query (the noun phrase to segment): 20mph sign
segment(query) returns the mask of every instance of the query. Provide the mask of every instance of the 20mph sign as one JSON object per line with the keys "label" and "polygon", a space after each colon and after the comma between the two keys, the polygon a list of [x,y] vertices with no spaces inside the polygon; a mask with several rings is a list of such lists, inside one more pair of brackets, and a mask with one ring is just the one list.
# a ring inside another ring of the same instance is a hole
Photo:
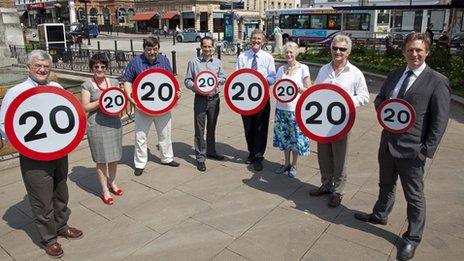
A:
{"label": "20mph sign", "polygon": [[402,99],[388,99],[381,103],[377,110],[377,118],[382,127],[387,131],[393,133],[404,133],[408,131],[414,124],[416,119],[416,114],[414,109],[411,104],[406,101]]}
{"label": "20mph sign", "polygon": [[40,86],[28,90],[19,95],[13,100],[8,109],[5,116],[5,131],[8,138],[12,145],[22,154],[33,159],[46,161],[64,157],[76,148],[82,139],[84,135],[86,127],[86,121],[85,112],[80,103],[72,94],[61,88],[49,86]]}
{"label": "20mph sign", "polygon": [[266,104],[269,99],[269,87],[266,79],[258,72],[252,69],[244,68],[236,71],[227,78],[224,89],[224,94],[226,102],[231,109],[236,112],[243,115],[250,115],[255,114],[261,110]]}
{"label": "20mph sign", "polygon": [[207,95],[214,92],[217,88],[219,83],[217,76],[213,72],[209,71],[200,71],[196,76],[194,80],[194,86],[196,90],[200,93],[204,95]]}
{"label": "20mph sign", "polygon": [[144,71],[137,76],[132,87],[133,98],[135,101],[138,108],[143,112],[150,115],[160,115],[169,111],[174,107],[178,100],[177,92],[180,91],[179,85],[174,75],[166,70],[159,68],[151,68]]}
{"label": "20mph sign", "polygon": [[114,116],[118,115],[126,108],[127,104],[127,99],[128,101],[126,94],[121,88],[116,87],[112,87],[103,91],[100,96],[99,101],[99,105],[102,112],[110,116]]}
{"label": "20mph sign", "polygon": [[341,88],[332,84],[317,84],[305,91],[301,96],[297,103],[295,114],[296,114],[296,120],[303,133],[313,140],[324,143],[334,142],[346,136],[353,126],[355,119],[355,106],[349,94]]}

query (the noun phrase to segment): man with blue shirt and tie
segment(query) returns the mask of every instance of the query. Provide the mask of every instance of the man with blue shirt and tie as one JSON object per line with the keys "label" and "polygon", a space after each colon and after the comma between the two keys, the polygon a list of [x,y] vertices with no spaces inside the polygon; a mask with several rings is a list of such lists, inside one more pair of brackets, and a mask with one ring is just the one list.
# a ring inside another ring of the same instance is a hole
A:
{"label": "man with blue shirt and tie", "polygon": [[392,209],[395,201],[396,182],[399,176],[407,203],[407,212],[408,226],[407,230],[403,235],[403,243],[397,251],[397,260],[408,260],[414,257],[415,250],[421,241],[422,235],[425,225],[426,209],[424,193],[424,167],[426,158],[432,158],[445,131],[448,122],[450,105],[450,92],[449,81],[446,77],[430,68],[425,62],[426,58],[430,52],[431,40],[426,34],[412,33],[406,37],[403,47],[403,54],[408,65],[393,71],[389,74],[374,102],[377,109],[386,100],[393,98],[403,99],[412,105],[416,113],[416,118],[413,126],[405,133],[396,134],[383,130],[382,132],[378,154],[379,168],[379,195],[371,214],[355,213],[355,219],[376,224],[386,225],[388,216]]}
{"label": "man with blue shirt and tie", "polygon": [[[264,108],[255,114],[247,116],[242,115],[242,119],[244,126],[246,140],[249,153],[245,163],[250,164],[252,163],[255,171],[261,171],[263,167],[262,163],[267,143],[267,137],[270,113],[270,101],[268,100]],[[263,30],[256,29],[251,34],[251,48],[239,55],[235,69],[250,68],[259,72],[266,78],[269,85],[275,84],[276,78],[276,74],[274,58],[268,53],[261,50],[265,40],[265,36]]]}
{"label": "man with blue shirt and tie", "polygon": [[[147,149],[147,137],[151,124],[154,123],[158,137],[158,141],[161,158],[161,164],[177,168],[180,164],[174,161],[174,157],[171,138],[171,114],[170,112],[157,116],[152,116],[139,111],[136,107],[135,112],[135,137],[134,162],[135,168],[134,175],[138,176],[142,175],[143,171],[148,160]],[[124,82],[124,88],[132,104],[136,104],[132,96],[132,84],[138,75],[145,70],[151,68],[162,68],[172,73],[172,69],[169,60],[163,54],[159,53],[160,45],[158,39],[153,37],[149,37],[143,40],[144,53],[135,57],[130,61],[125,70],[122,77]],[[176,94],[180,97],[180,92]]]}

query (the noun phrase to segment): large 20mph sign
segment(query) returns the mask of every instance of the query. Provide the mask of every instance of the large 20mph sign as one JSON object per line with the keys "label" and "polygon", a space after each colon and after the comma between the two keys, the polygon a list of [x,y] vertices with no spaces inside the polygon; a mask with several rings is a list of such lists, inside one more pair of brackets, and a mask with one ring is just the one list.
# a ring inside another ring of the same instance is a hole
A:
{"label": "large 20mph sign", "polygon": [[398,134],[407,132],[414,124],[416,119],[416,114],[414,109],[411,104],[406,101],[402,99],[388,99],[381,103],[377,110],[377,118],[379,122],[384,129],[389,132]]}
{"label": "large 20mph sign", "polygon": [[251,69],[245,68],[236,71],[227,78],[224,89],[224,94],[226,102],[232,110],[242,115],[250,115],[255,114],[261,110],[266,104],[269,99],[269,89],[267,81],[260,73]]}
{"label": "large 20mph sign", "polygon": [[28,90],[22,93],[13,100],[8,109],[5,116],[5,131],[8,138],[12,145],[17,149],[19,153],[33,159],[46,161],[64,157],[76,148],[82,139],[84,135],[86,127],[86,121],[85,112],[80,103],[72,94],[58,87],[46,86],[40,86]]}
{"label": "large 20mph sign", "polygon": [[137,76],[132,87],[133,98],[135,101],[138,108],[143,112],[150,115],[160,115],[168,112],[174,107],[178,100],[177,92],[180,91],[179,85],[173,74],[161,68],[151,68],[144,71]]}
{"label": "large 20mph sign", "polygon": [[301,96],[297,103],[295,114],[296,114],[296,120],[303,133],[313,140],[324,143],[334,142],[346,136],[353,126],[355,119],[355,107],[351,98],[347,92],[338,86],[331,84],[317,84],[305,91]]}

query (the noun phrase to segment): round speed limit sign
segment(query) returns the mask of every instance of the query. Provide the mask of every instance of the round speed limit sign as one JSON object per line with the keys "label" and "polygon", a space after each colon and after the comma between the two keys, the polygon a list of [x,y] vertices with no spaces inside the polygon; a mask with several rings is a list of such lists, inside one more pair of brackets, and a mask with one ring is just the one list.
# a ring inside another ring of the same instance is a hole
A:
{"label": "round speed limit sign", "polygon": [[107,115],[111,116],[115,116],[118,115],[126,108],[127,104],[127,99],[128,101],[126,94],[121,88],[116,87],[112,87],[103,91],[100,96],[99,100],[99,104],[101,111]]}
{"label": "round speed limit sign", "polygon": [[297,123],[303,133],[312,139],[318,142],[325,143],[334,142],[346,136],[354,124],[355,118],[355,106],[349,94],[341,88],[332,84],[317,84],[305,91],[301,96],[297,103],[295,114]]}
{"label": "round speed limit sign", "polygon": [[396,133],[398,134],[407,132],[414,124],[416,119],[416,114],[414,109],[411,104],[406,101],[402,99],[388,99],[381,103],[377,110],[377,118],[381,126],[386,130],[392,133]]}
{"label": "round speed limit sign", "polygon": [[202,94],[205,95],[215,92],[219,83],[217,77],[213,72],[209,71],[202,71],[197,74],[194,80],[194,86],[197,91]]}
{"label": "round speed limit sign", "polygon": [[174,75],[166,70],[159,68],[149,68],[138,75],[133,83],[132,88],[133,97],[138,108],[143,112],[150,115],[160,115],[169,111],[174,107],[178,100],[177,92],[180,91],[179,85]]}
{"label": "round speed limit sign", "polygon": [[236,112],[243,115],[250,115],[255,114],[261,110],[266,104],[269,98],[269,92],[267,80],[258,72],[251,69],[245,68],[236,71],[227,78],[224,89],[224,94],[226,102],[231,109]]}
{"label": "round speed limit sign", "polygon": [[84,135],[86,127],[86,121],[85,112],[80,103],[72,94],[65,90],[57,87],[45,86],[40,86],[28,90],[22,93],[13,100],[6,113],[5,118],[5,131],[8,138],[12,145],[17,149],[19,153],[33,159],[46,161],[52,160],[66,156],[78,146]]}
{"label": "round speed limit sign", "polygon": [[289,79],[281,79],[275,83],[273,90],[273,94],[274,96],[279,102],[286,103],[292,102],[298,95],[298,87],[296,83],[293,80]]}

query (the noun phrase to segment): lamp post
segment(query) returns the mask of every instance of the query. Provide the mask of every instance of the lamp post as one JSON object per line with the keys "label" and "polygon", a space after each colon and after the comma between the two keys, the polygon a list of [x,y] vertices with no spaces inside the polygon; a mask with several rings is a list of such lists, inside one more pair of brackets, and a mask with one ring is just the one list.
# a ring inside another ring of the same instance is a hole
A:
{"label": "lamp post", "polygon": [[79,0],[79,2],[84,3],[85,14],[84,33],[84,34],[87,33],[87,44],[90,45],[91,45],[90,38],[89,27],[88,18],[88,14],[87,3],[89,3],[92,1],[90,0]]}

